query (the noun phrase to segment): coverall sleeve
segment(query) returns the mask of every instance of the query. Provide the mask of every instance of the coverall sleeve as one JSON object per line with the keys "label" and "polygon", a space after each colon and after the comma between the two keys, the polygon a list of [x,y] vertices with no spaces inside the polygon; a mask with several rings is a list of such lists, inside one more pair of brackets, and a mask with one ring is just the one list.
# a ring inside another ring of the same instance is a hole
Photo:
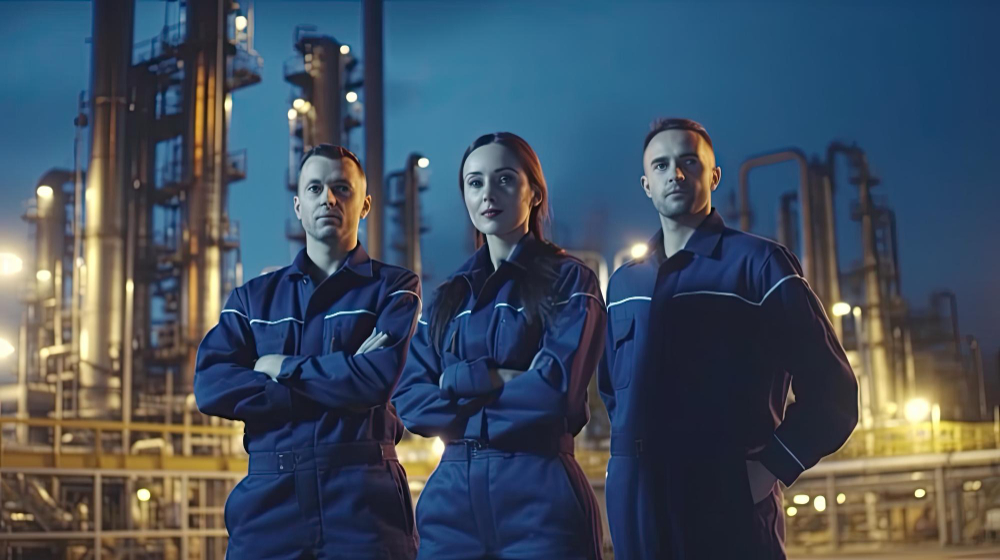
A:
{"label": "coverall sleeve", "polygon": [[440,385],[443,370],[449,368],[468,367],[467,363],[447,354],[442,358],[430,338],[430,327],[421,321],[413,338],[411,350],[398,387],[393,398],[393,403],[403,423],[410,432],[426,437],[440,436],[444,439],[454,439],[462,436],[469,417],[482,408],[485,399],[477,398],[456,400],[443,396]]}
{"label": "coverall sleeve", "polygon": [[388,403],[402,371],[421,306],[419,279],[411,273],[400,276],[387,287],[376,321],[376,330],[388,334],[388,343],[380,349],[357,355],[342,351],[333,352],[322,356],[297,356],[284,358],[277,380],[280,384],[324,406],[349,409],[368,408]]}
{"label": "coverall sleeve", "polygon": [[795,401],[787,407],[784,418],[767,444],[755,457],[787,486],[792,484],[803,471],[815,465],[821,458],[834,452],[846,442],[858,422],[858,383],[821,302],[808,285],[797,260],[786,248],[780,247],[771,254],[761,271],[761,285],[768,288],[761,305],[766,319],[770,346],[779,366],[790,375]]}
{"label": "coverall sleeve", "polygon": [[272,380],[267,374],[253,370],[253,364],[258,357],[246,307],[239,287],[229,297],[220,315],[219,323],[206,334],[197,351],[194,381],[194,392],[198,408],[204,414],[243,421],[283,419],[291,412],[291,397],[288,389]]}
{"label": "coverall sleeve", "polygon": [[[611,376],[615,357],[615,346],[610,321],[608,321],[604,331],[604,351],[598,363],[598,388],[600,396],[607,410],[609,417],[613,423],[616,403],[616,398]],[[609,300],[611,300],[611,286],[608,287]]]}
{"label": "coverall sleeve", "polygon": [[[559,283],[556,293],[562,294],[563,301],[559,301],[553,317],[543,334],[541,348],[527,371],[503,385],[497,397],[488,407],[490,439],[494,439],[536,424],[550,423],[564,419],[568,412],[581,406],[586,407],[587,387],[604,350],[602,340],[607,324],[607,313],[596,277],[590,270],[582,266],[572,268]],[[482,368],[487,366],[481,362],[472,362]]]}

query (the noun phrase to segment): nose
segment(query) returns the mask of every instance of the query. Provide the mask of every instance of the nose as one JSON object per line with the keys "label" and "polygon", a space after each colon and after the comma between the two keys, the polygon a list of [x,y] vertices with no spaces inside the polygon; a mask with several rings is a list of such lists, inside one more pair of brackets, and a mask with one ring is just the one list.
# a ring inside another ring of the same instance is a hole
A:
{"label": "nose", "polygon": [[495,199],[492,192],[492,183],[489,179],[485,179],[482,189],[483,202],[494,201]]}
{"label": "nose", "polygon": [[337,202],[336,196],[331,188],[328,187],[325,189],[326,193],[326,197],[325,203],[331,206],[336,206]]}
{"label": "nose", "polygon": [[684,181],[685,177],[684,173],[680,166],[676,166],[674,169],[675,173],[673,178],[674,182],[680,182]]}

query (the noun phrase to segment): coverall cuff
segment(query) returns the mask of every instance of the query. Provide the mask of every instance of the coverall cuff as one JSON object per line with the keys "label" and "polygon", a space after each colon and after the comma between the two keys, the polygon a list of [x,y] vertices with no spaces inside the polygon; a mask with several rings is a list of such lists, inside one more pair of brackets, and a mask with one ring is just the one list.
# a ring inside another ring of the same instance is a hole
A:
{"label": "coverall cuff", "polygon": [[490,358],[483,357],[471,362],[464,361],[453,364],[445,369],[442,374],[441,397],[449,400],[458,398],[482,396],[492,391],[498,387],[491,378],[489,370],[490,366]]}
{"label": "coverall cuff", "polygon": [[276,382],[267,382],[265,385],[265,392],[270,400],[273,400],[279,410],[292,410],[291,399],[291,393],[288,387],[286,387]]}
{"label": "coverall cuff", "polygon": [[767,445],[761,451],[750,458],[759,461],[787,487],[792,485],[799,476],[804,472],[805,468],[799,460],[775,433]]}
{"label": "coverall cuff", "polygon": [[301,356],[293,357],[290,356],[283,359],[276,381],[285,381],[294,380],[299,374],[301,370],[301,365],[310,358]]}

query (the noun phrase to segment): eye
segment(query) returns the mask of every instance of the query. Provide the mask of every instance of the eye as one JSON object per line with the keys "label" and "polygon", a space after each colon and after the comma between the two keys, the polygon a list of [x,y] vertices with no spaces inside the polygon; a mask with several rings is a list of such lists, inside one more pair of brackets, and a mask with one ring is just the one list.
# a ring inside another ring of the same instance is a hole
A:
{"label": "eye", "polygon": [[693,158],[689,158],[685,160],[685,165],[689,166],[693,166],[697,164],[698,162],[699,161]]}
{"label": "eye", "polygon": [[336,187],[339,192],[346,194],[350,193],[350,187],[346,185],[342,184]]}
{"label": "eye", "polygon": [[307,191],[311,193],[316,193],[320,191],[322,187],[318,184],[316,183],[312,183],[307,186]]}
{"label": "eye", "polygon": [[468,180],[467,184],[471,187],[476,188],[482,187],[482,183],[481,179],[475,178]]}
{"label": "eye", "polygon": [[514,182],[514,178],[510,175],[506,174],[500,176],[499,181],[501,185],[508,185]]}
{"label": "eye", "polygon": [[667,165],[665,163],[659,162],[661,163],[656,163],[654,166],[654,170],[660,171],[664,171],[667,169]]}

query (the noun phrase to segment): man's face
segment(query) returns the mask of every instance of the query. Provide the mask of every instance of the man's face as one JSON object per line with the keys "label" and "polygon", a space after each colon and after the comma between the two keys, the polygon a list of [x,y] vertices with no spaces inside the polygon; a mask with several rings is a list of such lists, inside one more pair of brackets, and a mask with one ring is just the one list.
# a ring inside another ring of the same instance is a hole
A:
{"label": "man's face", "polygon": [[307,236],[328,244],[340,242],[350,243],[356,240],[360,219],[366,216],[370,209],[371,200],[366,191],[366,183],[356,163],[346,158],[333,159],[323,156],[315,155],[307,159],[301,170],[298,183],[298,194],[293,199],[295,214],[302,224]]}
{"label": "man's face", "polygon": [[711,206],[711,192],[715,190],[721,178],[721,169],[715,165],[714,152],[701,135],[692,131],[675,129],[664,131],[653,137],[646,149],[643,158],[644,175],[640,180],[646,194],[653,202],[655,208],[661,216],[674,219],[689,215],[703,215]]}

